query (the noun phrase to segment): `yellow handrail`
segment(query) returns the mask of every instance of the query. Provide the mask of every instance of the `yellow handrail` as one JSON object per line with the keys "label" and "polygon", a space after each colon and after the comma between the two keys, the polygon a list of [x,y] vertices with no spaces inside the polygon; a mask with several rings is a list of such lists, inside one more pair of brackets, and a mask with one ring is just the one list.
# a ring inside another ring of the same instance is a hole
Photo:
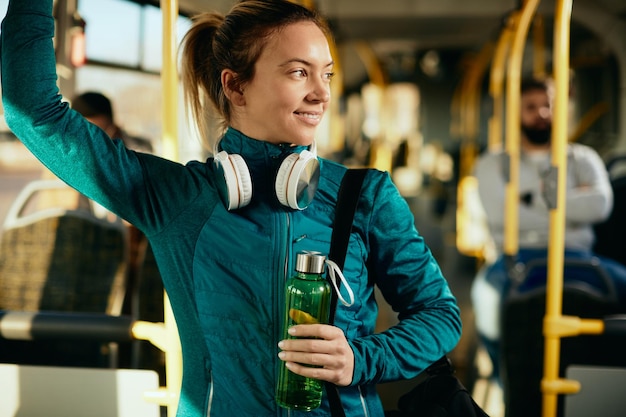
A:
{"label": "yellow handrail", "polygon": [[544,375],[541,385],[543,396],[542,413],[544,417],[555,416],[557,409],[557,393],[562,392],[575,392],[579,391],[579,385],[571,381],[559,380],[560,344],[560,336],[558,332],[546,332],[551,328],[547,324],[559,320],[562,314],[562,304],[563,274],[562,267],[564,260],[564,229],[565,177],[567,166],[566,150],[567,142],[567,115],[569,88],[569,19],[571,12],[571,0],[559,0],[556,5],[555,16],[554,43],[554,73],[555,91],[553,125],[551,141],[552,147],[552,166],[557,168],[556,208],[550,210],[547,289],[546,302],[546,312],[544,322],[545,337],[544,352]]}
{"label": "yellow handrail", "polygon": [[[163,132],[162,143],[162,155],[166,158],[173,160],[178,160],[178,85],[176,24],[178,16],[178,0],[161,0],[162,22],[162,67],[161,78],[163,94],[162,107]],[[166,386],[155,393],[146,393],[146,399],[167,407],[167,416],[176,416],[182,379],[182,351],[177,327],[167,294],[164,293],[164,323],[151,323],[139,322],[133,328],[133,337],[149,341],[165,353]]]}
{"label": "yellow handrail", "polygon": [[178,16],[178,0],[161,0],[162,20],[163,31],[162,36],[162,64],[161,81],[163,93],[162,110],[162,117],[163,123],[162,127],[163,137],[162,141],[163,149],[162,155],[170,160],[178,160],[178,87],[177,54],[177,45],[176,24]]}
{"label": "yellow handrail", "polygon": [[543,16],[536,14],[533,24],[533,74],[536,79],[544,79],[546,76],[545,51],[545,28]]}
{"label": "yellow handrail", "polygon": [[493,102],[493,113],[488,122],[488,151],[493,152],[501,151],[502,146],[502,137],[504,104],[503,95],[505,74],[506,58],[509,51],[515,30],[518,24],[519,16],[518,12],[509,16],[497,42],[490,71],[490,80],[489,89]]}
{"label": "yellow handrail", "polygon": [[519,171],[520,139],[520,112],[519,108],[521,96],[520,89],[523,52],[531,20],[538,6],[539,0],[529,0],[524,2],[512,43],[507,71],[506,90],[506,123],[505,150],[509,159],[509,180],[505,187],[504,239],[503,251],[505,255],[514,256],[518,253],[518,228]]}
{"label": "yellow handrail", "polygon": [[569,142],[576,142],[598,119],[609,111],[610,108],[608,102],[599,102],[590,108],[579,120],[577,125],[574,130],[569,136]]}
{"label": "yellow handrail", "polygon": [[[177,36],[176,27],[178,15],[178,0],[161,0],[161,5],[163,16],[163,67],[161,75],[163,90],[162,115],[163,123],[163,156],[174,160],[178,160],[178,89],[177,52]],[[166,370],[166,403],[168,416],[175,416],[178,404],[180,389],[182,382],[182,351],[177,327],[168,296],[164,293],[164,322],[168,348],[165,352]]]}
{"label": "yellow handrail", "polygon": [[[356,41],[353,45],[358,57],[364,65],[368,75],[369,82],[379,88],[384,92],[387,88],[389,83],[388,75],[379,58],[368,41]],[[378,137],[372,138],[370,149],[370,155],[368,163],[367,161],[368,166],[384,171],[391,171],[393,167],[393,150],[385,139],[383,133]]]}
{"label": "yellow handrail", "polygon": [[454,94],[451,110],[453,119],[457,117],[458,121],[451,123],[451,132],[457,128],[460,139],[459,181],[457,189],[456,230],[456,245],[458,250],[465,255],[476,257],[482,261],[485,257],[485,249],[488,238],[488,233],[481,212],[477,212],[479,205],[475,204],[477,197],[477,181],[471,174],[478,152],[478,147],[476,141],[478,136],[480,115],[480,96],[482,80],[495,51],[493,42],[488,42],[472,60]]}
{"label": "yellow handrail", "polygon": [[388,77],[379,59],[369,43],[365,41],[359,41],[354,43],[355,50],[358,56],[365,66],[370,82],[383,88],[388,85]]}
{"label": "yellow handrail", "polygon": [[567,117],[569,90],[569,43],[572,0],[559,0],[556,5],[555,16],[554,49],[555,109],[551,141],[552,145],[552,168],[556,167],[556,207],[550,210],[550,227],[549,234],[547,292],[546,299],[546,314],[544,320],[544,374],[541,384],[543,394],[542,417],[556,417],[558,394],[571,394],[579,391],[581,385],[576,381],[559,378],[560,348],[560,337],[573,336],[584,334],[599,334],[603,332],[604,326],[602,320],[581,319],[577,317],[563,316],[562,311],[564,246],[565,214],[565,186],[567,167]]}
{"label": "yellow handrail", "polygon": [[462,177],[470,174],[472,169],[478,152],[478,148],[476,142],[478,135],[480,115],[481,87],[482,80],[489,64],[493,56],[494,48],[493,42],[487,42],[476,56],[471,62],[470,66],[465,72],[465,76],[462,82],[463,86],[463,93],[461,96],[461,123],[464,126],[461,131],[463,135],[461,145],[460,173],[459,176]]}

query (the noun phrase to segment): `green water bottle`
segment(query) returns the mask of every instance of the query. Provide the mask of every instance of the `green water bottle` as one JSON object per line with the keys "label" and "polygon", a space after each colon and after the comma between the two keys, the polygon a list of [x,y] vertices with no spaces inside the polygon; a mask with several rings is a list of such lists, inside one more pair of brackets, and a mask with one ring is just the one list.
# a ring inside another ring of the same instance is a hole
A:
{"label": "green water bottle", "polygon": [[[298,324],[328,323],[331,294],[330,284],[322,276],[324,270],[325,256],[318,252],[301,251],[297,254],[296,267],[296,275],[288,279],[286,285],[286,307],[284,313],[283,339],[292,339],[296,338],[286,333],[289,327]],[[281,361],[276,394],[276,400],[279,406],[290,409],[307,411],[320,407],[323,390],[323,383],[318,380],[297,375],[286,368],[285,363]]]}

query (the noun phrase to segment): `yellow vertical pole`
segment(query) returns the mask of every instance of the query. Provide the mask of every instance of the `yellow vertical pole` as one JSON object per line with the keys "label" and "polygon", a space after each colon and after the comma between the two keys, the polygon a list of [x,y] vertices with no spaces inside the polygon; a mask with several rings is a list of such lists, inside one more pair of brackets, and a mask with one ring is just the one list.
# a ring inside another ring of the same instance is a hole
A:
{"label": "yellow vertical pole", "polygon": [[354,45],[357,54],[366,69],[370,82],[383,88],[387,87],[387,75],[379,60],[370,44],[365,41],[357,41]]}
{"label": "yellow vertical pole", "polygon": [[545,28],[543,16],[537,15],[534,20],[533,25],[533,76],[538,79],[543,79],[546,75],[545,52],[546,51],[545,44]]}
{"label": "yellow vertical pole", "polygon": [[455,90],[452,100],[451,109],[453,120],[451,124],[451,134],[459,137],[461,141],[460,150],[460,178],[470,175],[477,153],[476,140],[478,136],[480,113],[480,86],[486,70],[493,55],[495,45],[491,42],[487,42],[481,49],[477,55],[469,60],[468,66],[464,72],[464,76]]}
{"label": "yellow vertical pole", "polygon": [[[369,43],[365,41],[359,41],[354,44],[355,50],[359,58],[364,65],[368,75],[369,81],[373,84],[381,88],[384,94],[388,84],[387,75],[379,59]],[[371,150],[368,165],[383,171],[391,171],[392,167],[392,159],[393,155],[391,147],[385,140],[384,133],[380,133],[380,137],[375,138],[371,143]]]}
{"label": "yellow vertical pole", "polygon": [[463,81],[463,90],[461,106],[462,115],[463,135],[461,145],[460,172],[459,176],[462,177],[470,175],[476,158],[478,154],[477,138],[479,130],[481,91],[481,84],[487,68],[493,56],[494,46],[493,42],[487,42],[481,49],[477,56],[473,58]]}
{"label": "yellow vertical pole", "polygon": [[163,95],[162,104],[162,119],[163,123],[162,127],[163,135],[162,141],[163,149],[163,156],[174,161],[178,159],[178,145],[177,141],[178,129],[178,84],[177,61],[177,42],[176,25],[178,14],[178,0],[161,0],[161,6],[163,22],[162,57],[162,66],[161,79]]}
{"label": "yellow vertical pole", "polygon": [[[456,232],[456,244],[459,251],[463,253],[480,259],[484,259],[484,243],[473,235],[477,217],[475,211],[471,209],[470,196],[477,192],[477,182],[472,175],[473,167],[479,151],[476,140],[478,136],[479,127],[481,95],[480,91],[483,78],[490,61],[493,57],[494,47],[493,42],[487,42],[476,56],[470,59],[468,68],[464,72],[464,76],[457,87],[454,93],[451,110],[453,119],[450,130],[460,137],[459,183],[457,189]],[[458,116],[458,121],[453,120]]]}
{"label": "yellow vertical pole", "polygon": [[[559,0],[556,5],[555,18],[553,63],[554,63],[555,94],[553,124],[551,141],[552,151],[552,166],[557,168],[556,185],[556,207],[550,210],[547,289],[545,322],[562,316],[563,267],[564,257],[565,210],[565,187],[567,167],[566,151],[568,134],[567,129],[569,86],[569,41],[572,0]],[[556,381],[559,376],[560,348],[560,336],[548,333],[544,330],[545,339],[544,350],[544,381]],[[544,386],[542,381],[543,400],[542,411],[543,417],[556,416],[557,408],[557,392],[549,385]]]}
{"label": "yellow vertical pole", "polygon": [[[161,7],[163,19],[162,60],[162,71],[161,76],[163,96],[162,100],[163,140],[163,156],[172,160],[178,160],[178,83],[177,60],[177,39],[176,26],[178,15],[178,0],[161,0]],[[166,380],[168,396],[167,407],[167,416],[175,416],[178,404],[180,389],[182,381],[182,352],[177,327],[168,297],[164,293],[164,322],[167,340],[165,353],[166,367]]]}
{"label": "yellow vertical pole", "polygon": [[506,59],[520,14],[516,12],[509,16],[505,26],[501,32],[495,49],[490,72],[490,79],[489,90],[493,100],[493,113],[488,124],[488,151],[493,152],[501,151],[503,142],[502,138],[504,103],[503,91],[504,89],[504,76]]}
{"label": "yellow vertical pole", "polygon": [[504,239],[504,255],[515,256],[518,251],[518,227],[519,221],[518,217],[519,209],[518,205],[519,195],[519,168],[520,146],[520,101],[521,97],[520,90],[523,52],[531,20],[537,8],[539,0],[526,0],[523,6],[519,22],[514,35],[508,63],[506,86],[506,125],[505,150],[509,159],[509,180],[505,188]]}
{"label": "yellow vertical pole", "polygon": [[331,95],[332,99],[330,103],[330,143],[329,142],[331,152],[338,152],[342,150],[345,145],[344,143],[345,135],[345,124],[340,115],[341,114],[339,97],[343,96],[343,73],[339,54],[339,50],[335,41],[331,38],[329,41],[331,52],[334,62],[334,68],[335,76],[331,85]]}

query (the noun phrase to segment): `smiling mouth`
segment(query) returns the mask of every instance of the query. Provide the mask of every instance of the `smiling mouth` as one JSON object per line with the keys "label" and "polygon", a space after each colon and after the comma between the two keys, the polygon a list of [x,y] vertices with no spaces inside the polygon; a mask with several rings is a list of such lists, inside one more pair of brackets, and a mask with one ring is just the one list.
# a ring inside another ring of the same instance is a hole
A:
{"label": "smiling mouth", "polygon": [[304,118],[312,120],[318,120],[321,118],[321,114],[317,113],[311,113],[297,112],[293,112],[297,115]]}

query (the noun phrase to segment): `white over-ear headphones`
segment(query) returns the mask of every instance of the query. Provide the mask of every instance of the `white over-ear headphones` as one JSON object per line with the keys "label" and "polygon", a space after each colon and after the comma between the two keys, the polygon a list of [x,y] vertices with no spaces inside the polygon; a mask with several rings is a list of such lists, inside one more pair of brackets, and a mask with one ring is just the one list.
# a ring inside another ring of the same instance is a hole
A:
{"label": "white over-ear headphones", "polygon": [[[305,150],[299,153],[289,154],[282,162],[277,173],[275,183],[275,191],[277,199],[283,205],[298,210],[303,210],[310,204],[317,188],[320,173],[319,162],[315,153],[315,146],[312,144],[311,151]],[[224,150],[215,155],[214,161],[219,171],[223,173],[226,186],[222,193],[227,209],[232,210],[246,206],[250,203],[252,196],[252,182],[248,168],[243,158],[236,154],[229,154]]]}

